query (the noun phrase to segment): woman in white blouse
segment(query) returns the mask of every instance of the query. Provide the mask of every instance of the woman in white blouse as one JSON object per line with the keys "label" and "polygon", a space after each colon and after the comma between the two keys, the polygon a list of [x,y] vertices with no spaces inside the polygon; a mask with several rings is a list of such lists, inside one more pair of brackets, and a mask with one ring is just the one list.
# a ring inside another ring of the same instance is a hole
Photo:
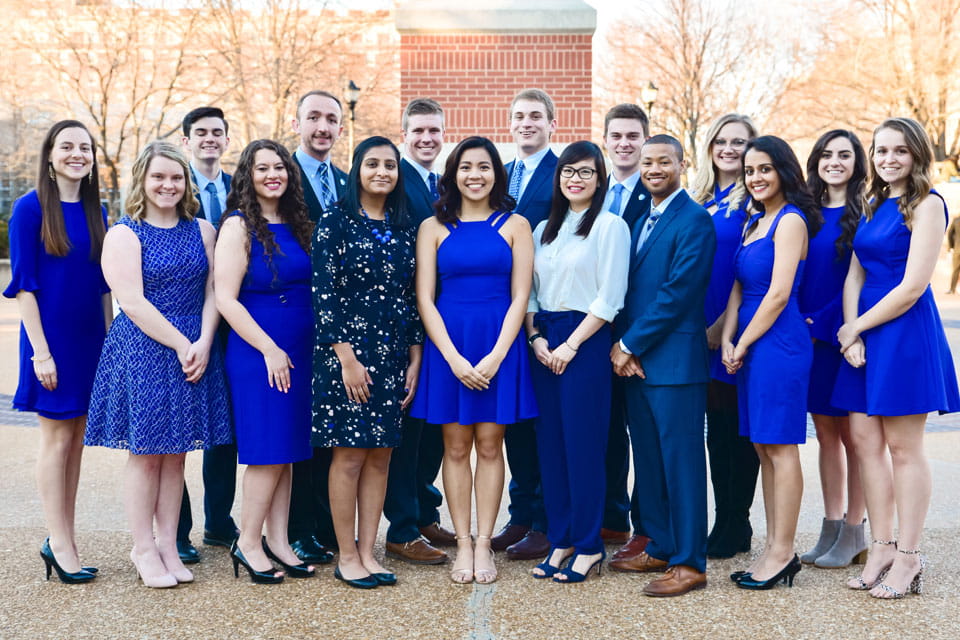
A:
{"label": "woman in white blouse", "polygon": [[611,339],[610,324],[623,304],[627,284],[630,238],[629,226],[616,215],[602,210],[607,180],[603,156],[599,146],[585,140],[569,145],[559,158],[550,216],[534,230],[535,259],[534,281],[526,318],[527,339],[537,360],[532,373],[540,414],[537,424],[537,441],[551,550],[547,558],[531,571],[534,578],[552,578],[557,582],[582,582],[595,565],[599,573],[605,554],[600,534],[605,498],[605,462],[610,406],[612,374],[608,355]]}

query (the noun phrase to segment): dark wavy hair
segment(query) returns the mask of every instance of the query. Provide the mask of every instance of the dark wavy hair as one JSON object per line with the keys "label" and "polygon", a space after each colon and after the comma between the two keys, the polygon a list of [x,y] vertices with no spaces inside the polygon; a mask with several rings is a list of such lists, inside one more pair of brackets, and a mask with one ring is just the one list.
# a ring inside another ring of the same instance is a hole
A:
{"label": "dark wavy hair", "polygon": [[462,203],[462,196],[457,186],[457,172],[463,155],[467,150],[479,148],[485,149],[491,158],[495,181],[488,198],[488,204],[494,211],[511,212],[516,208],[517,203],[508,193],[508,180],[506,170],[493,142],[484,137],[471,136],[458,143],[446,161],[444,172],[440,180],[440,199],[435,203],[436,217],[440,223],[453,223],[458,221]]}
{"label": "dark wavy hair", "polygon": [[849,130],[835,129],[822,135],[816,142],[807,160],[807,185],[816,202],[823,203],[828,195],[828,186],[819,175],[819,162],[826,147],[832,140],[843,137],[850,141],[853,150],[854,160],[853,172],[845,188],[846,192],[844,212],[839,221],[841,232],[835,244],[838,260],[842,258],[848,249],[852,249],[853,239],[863,212],[863,196],[867,171],[866,153],[856,134]]}
{"label": "dark wavy hair", "polygon": [[400,169],[400,153],[398,149],[388,138],[381,136],[372,136],[359,143],[355,149],[346,188],[338,204],[342,211],[362,221],[360,198],[361,189],[360,172],[364,158],[371,149],[384,146],[389,147],[393,152],[397,166],[397,179],[393,189],[386,198],[385,208],[392,216],[391,222],[403,227],[410,226],[410,221],[406,211],[406,199],[402,173]]}
{"label": "dark wavy hair", "polygon": [[[256,152],[265,149],[276,153],[283,163],[287,173],[287,186],[278,203],[278,213],[283,223],[289,227],[299,245],[309,254],[311,249],[311,239],[313,228],[304,199],[299,170],[287,149],[275,141],[267,139],[259,139],[248,144],[241,154],[231,184],[231,189],[228,195],[226,206],[228,212],[238,211],[243,214],[249,234],[256,237],[264,247],[264,254],[269,262],[274,252],[279,252],[279,248],[264,216],[254,187],[252,174]],[[249,236],[246,248],[249,254]]]}
{"label": "dark wavy hair", "polygon": [[81,180],[80,195],[89,233],[91,246],[90,261],[99,262],[104,238],[106,232],[100,200],[99,169],[96,157],[96,145],[90,132],[81,122],[74,120],[63,120],[54,124],[49,130],[44,138],[41,148],[37,177],[35,186],[41,208],[41,237],[45,251],[50,255],[62,257],[69,253],[71,246],[66,230],[59,189],[50,161],[50,156],[57,137],[64,130],[74,128],[82,129],[90,139],[93,161],[90,174]]}
{"label": "dark wavy hair", "polygon": [[[748,153],[752,150],[765,153],[769,156],[780,180],[780,187],[786,202],[798,207],[806,218],[808,237],[813,238],[823,226],[823,218],[819,203],[815,200],[807,186],[798,159],[789,144],[780,138],[772,135],[764,135],[751,140],[747,145],[743,155],[744,163]],[[754,201],[754,205],[758,211],[765,211],[762,203]]]}
{"label": "dark wavy hair", "polygon": [[597,145],[589,141],[578,141],[567,146],[559,157],[553,180],[553,192],[550,213],[541,238],[541,245],[550,244],[556,237],[569,211],[569,201],[563,193],[560,186],[560,172],[566,166],[584,160],[593,160],[597,183],[590,205],[577,228],[576,235],[584,237],[588,236],[597,217],[601,211],[606,193],[607,177],[603,152]]}

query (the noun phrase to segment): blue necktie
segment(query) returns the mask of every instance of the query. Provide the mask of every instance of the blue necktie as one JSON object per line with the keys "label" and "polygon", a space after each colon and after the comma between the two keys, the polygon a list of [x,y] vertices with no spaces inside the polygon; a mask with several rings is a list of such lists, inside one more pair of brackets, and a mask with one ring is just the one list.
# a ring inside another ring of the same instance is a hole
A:
{"label": "blue necktie", "polygon": [[622,195],[625,188],[623,184],[619,183],[613,187],[614,195],[610,206],[608,210],[618,216],[621,216]]}
{"label": "blue necktie", "polygon": [[517,159],[514,164],[513,171],[508,188],[508,193],[515,201],[519,202],[522,180],[525,168],[524,163],[519,159]]}
{"label": "blue necktie", "polygon": [[435,201],[439,199],[439,193],[438,188],[437,175],[431,172],[428,178],[429,190],[433,200]]}
{"label": "blue necktie", "polygon": [[654,211],[650,214],[646,223],[645,224],[638,241],[637,251],[639,251],[648,238],[660,217],[661,217],[661,213]]}
{"label": "blue necktie", "polygon": [[317,195],[320,201],[322,207],[325,211],[330,206],[332,199],[332,195],[327,178],[329,170],[329,165],[325,162],[321,162],[317,171],[317,175],[319,183],[320,191]]}
{"label": "blue necktie", "polygon": [[217,187],[213,182],[208,182],[204,190],[209,194],[209,205],[207,213],[207,218],[214,226],[218,226],[222,211],[219,199]]}

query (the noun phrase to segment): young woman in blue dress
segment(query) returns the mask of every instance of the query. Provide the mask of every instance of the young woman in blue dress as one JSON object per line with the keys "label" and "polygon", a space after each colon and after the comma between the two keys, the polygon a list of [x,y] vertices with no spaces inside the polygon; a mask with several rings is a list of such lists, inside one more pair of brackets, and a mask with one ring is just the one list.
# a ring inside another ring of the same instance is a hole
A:
{"label": "young woman in blue dress", "polygon": [[63,583],[89,582],[96,576],[96,568],[81,566],[75,540],[75,506],[87,412],[99,353],[112,313],[110,296],[100,268],[100,255],[106,228],[105,213],[100,204],[95,145],[89,132],[79,121],[65,120],[52,126],[42,143],[36,189],[15,201],[9,227],[12,279],[3,295],[17,300],[22,320],[20,340],[20,378],[12,405],[19,410],[37,412],[40,426],[40,448],[37,460],[37,484],[49,534],[41,549],[48,580],[53,567]]}
{"label": "young woman in blue dress", "polygon": [[300,561],[289,546],[287,532],[293,463],[310,457],[311,354],[313,345],[310,248],[313,225],[309,219],[300,184],[300,173],[287,150],[272,140],[258,140],[249,144],[240,156],[228,199],[226,216],[219,231],[215,253],[215,287],[217,308],[232,330],[227,339],[225,365],[232,401],[239,460],[245,466],[241,512],[241,531],[232,551],[235,568],[242,563],[255,583],[281,582],[284,572],[275,572],[270,559],[277,561],[289,577],[311,577],[315,570]]}
{"label": "young woman in blue dress", "polygon": [[[858,458],[873,542],[863,573],[847,582],[850,588],[868,590],[876,598],[898,598],[922,591],[924,560],[918,552],[931,492],[931,476],[922,441],[928,411],[945,413],[960,410],[960,397],[953,361],[929,283],[935,267],[949,216],[943,199],[931,189],[932,146],[921,124],[907,118],[890,118],[876,128],[870,149],[871,167],[867,196],[870,203],[854,237],[853,255],[843,291],[843,323],[837,334],[844,357],[832,399],[834,406],[850,411],[850,428]],[[898,536],[894,536],[894,519],[898,524]]]}
{"label": "young woman in blue dress", "polygon": [[761,136],[748,144],[744,158],[744,181],[759,212],[751,217],[734,261],[737,277],[729,298],[722,337],[723,361],[729,373],[739,372],[737,382],[740,433],[749,436],[759,455],[767,532],[765,548],[747,571],[731,575],[742,589],[770,589],[784,579],[791,584],[801,565],[793,547],[803,488],[798,446],[806,438],[806,401],[813,347],[796,299],[810,237],[815,235],[822,224],[821,214],[804,181],[800,165],[788,144],[775,136]]}
{"label": "young woman in blue dress", "polygon": [[825,512],[818,541],[810,551],[800,556],[802,562],[825,568],[837,568],[847,566],[856,559],[861,563],[867,557],[863,518],[865,507],[857,460],[850,435],[846,411],[833,406],[830,401],[842,357],[836,339],[836,331],[842,323],[842,289],[850,261],[853,239],[863,211],[862,201],[866,172],[866,157],[861,143],[853,132],[839,129],[827,132],[817,140],[807,160],[807,183],[824,216],[824,227],[810,242],[804,277],[799,296],[800,308],[809,328],[814,350],[807,406],[816,427],[820,478]]}
{"label": "young woman in blue dress", "polygon": [[[438,214],[421,223],[417,241],[417,303],[427,335],[419,387],[411,415],[442,426],[444,443],[443,480],[459,549],[450,576],[455,583],[491,583],[497,578],[490,541],[504,485],[503,441],[505,425],[536,417],[526,346],[520,334],[531,290],[534,251],[530,226],[524,217],[510,214],[515,204],[509,194],[506,173],[493,143],[484,137],[470,137],[460,142],[449,156],[441,182],[441,197],[436,206]],[[475,550],[471,538],[471,492],[476,495],[477,535]],[[471,472],[471,452],[476,448],[477,472]]]}
{"label": "young woman in blue dress", "polygon": [[717,237],[717,245],[705,305],[711,376],[707,396],[707,444],[715,508],[715,519],[707,541],[707,556],[713,558],[727,558],[750,550],[753,531],[749,519],[759,471],[759,459],[750,438],[739,435],[736,378],[727,372],[721,361],[720,340],[727,303],[735,279],[734,257],[741,240],[749,199],[743,177],[743,157],[747,144],[757,136],[756,128],[749,116],[732,113],[719,117],[707,131],[706,144],[701,148],[698,171],[692,182],[691,196],[711,213]]}

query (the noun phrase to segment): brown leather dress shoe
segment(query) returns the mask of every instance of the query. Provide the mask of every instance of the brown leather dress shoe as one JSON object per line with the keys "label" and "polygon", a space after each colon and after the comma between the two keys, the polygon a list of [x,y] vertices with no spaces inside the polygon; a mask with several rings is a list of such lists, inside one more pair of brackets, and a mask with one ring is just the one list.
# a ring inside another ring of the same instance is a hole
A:
{"label": "brown leather dress shoe", "polygon": [[604,544],[613,544],[622,545],[627,544],[631,536],[629,531],[619,531],[605,528],[601,528],[600,533],[601,538]]}
{"label": "brown leather dress shoe", "polygon": [[428,565],[441,564],[448,561],[448,554],[434,547],[421,537],[406,543],[387,542],[385,546],[385,556],[413,564]]}
{"label": "brown leather dress shoe", "polygon": [[702,573],[691,567],[682,565],[675,565],[668,568],[665,575],[652,581],[644,587],[643,591],[645,595],[656,597],[665,597],[680,596],[693,590],[702,589],[707,586],[707,580],[706,573]]}
{"label": "brown leather dress shoe", "polygon": [[612,557],[612,560],[624,560],[634,558],[643,553],[650,540],[648,537],[640,535],[633,535],[624,546],[617,550]]}
{"label": "brown leather dress shoe", "polygon": [[549,553],[551,546],[545,534],[538,531],[530,530],[520,541],[508,547],[506,551],[507,557],[512,560],[523,560],[542,559]]}
{"label": "brown leather dress shoe", "polygon": [[433,547],[445,547],[456,546],[456,538],[455,533],[441,526],[438,521],[427,526],[418,528],[420,533]]}
{"label": "brown leather dress shoe", "polygon": [[504,551],[510,546],[522,540],[529,530],[529,527],[520,525],[508,524],[496,535],[491,540],[491,548],[495,551]]}
{"label": "brown leather dress shoe", "polygon": [[668,566],[668,562],[651,556],[645,552],[641,552],[638,556],[631,558],[616,560],[612,560],[609,564],[610,569],[621,572],[656,572],[665,570]]}

